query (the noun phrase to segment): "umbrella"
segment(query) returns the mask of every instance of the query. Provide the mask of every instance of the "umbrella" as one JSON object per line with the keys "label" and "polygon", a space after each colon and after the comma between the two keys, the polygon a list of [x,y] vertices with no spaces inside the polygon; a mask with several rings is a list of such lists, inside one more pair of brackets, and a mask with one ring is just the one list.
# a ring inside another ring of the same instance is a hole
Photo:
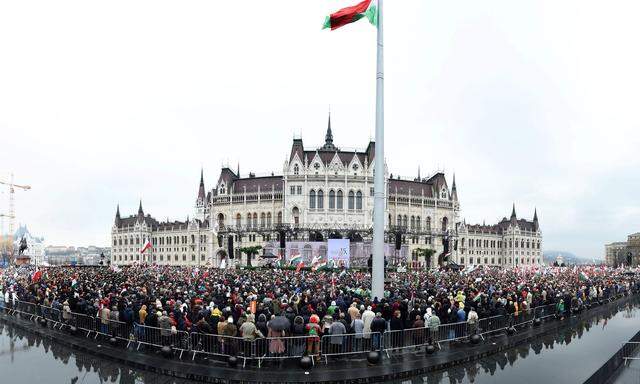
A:
{"label": "umbrella", "polygon": [[276,316],[274,319],[270,320],[267,324],[268,327],[275,331],[281,331],[290,329],[291,325],[290,321],[285,317],[283,316]]}

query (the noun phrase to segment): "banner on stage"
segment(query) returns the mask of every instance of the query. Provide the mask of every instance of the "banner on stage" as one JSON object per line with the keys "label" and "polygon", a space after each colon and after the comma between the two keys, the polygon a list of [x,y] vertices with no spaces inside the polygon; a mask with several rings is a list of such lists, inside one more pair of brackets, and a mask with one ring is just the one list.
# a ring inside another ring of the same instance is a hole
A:
{"label": "banner on stage", "polygon": [[350,239],[328,239],[327,260],[330,267],[343,268],[341,267],[349,268],[350,264]]}

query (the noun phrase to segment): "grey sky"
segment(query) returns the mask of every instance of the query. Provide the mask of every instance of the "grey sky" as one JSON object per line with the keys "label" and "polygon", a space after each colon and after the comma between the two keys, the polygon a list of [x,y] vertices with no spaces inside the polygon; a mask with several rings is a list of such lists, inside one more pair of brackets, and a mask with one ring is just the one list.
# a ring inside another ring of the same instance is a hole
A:
{"label": "grey sky", "polygon": [[[320,30],[325,15],[358,0],[256,1],[235,2],[87,1],[0,2],[0,175],[13,171],[17,182],[33,185],[33,191],[17,193],[17,218],[50,244],[107,245],[117,202],[124,214],[133,214],[141,197],[145,210],[158,218],[184,219],[192,210],[201,165],[209,188],[224,161],[233,166],[239,161],[242,172],[280,173],[294,133],[302,135],[306,144],[319,144],[323,139],[329,103],[336,145],[363,148],[374,131],[375,69],[375,29],[363,21],[334,32]],[[509,213],[514,200],[519,216],[531,217],[537,205],[547,249],[562,249],[589,257],[603,257],[603,243],[621,239],[640,228],[640,116],[638,112],[640,53],[636,47],[640,30],[638,1],[424,1],[385,2],[386,156],[392,173],[412,178],[420,165],[424,174],[440,169],[456,174],[463,215],[470,222],[493,222]],[[1,191],[0,212],[8,209],[6,189]]]}

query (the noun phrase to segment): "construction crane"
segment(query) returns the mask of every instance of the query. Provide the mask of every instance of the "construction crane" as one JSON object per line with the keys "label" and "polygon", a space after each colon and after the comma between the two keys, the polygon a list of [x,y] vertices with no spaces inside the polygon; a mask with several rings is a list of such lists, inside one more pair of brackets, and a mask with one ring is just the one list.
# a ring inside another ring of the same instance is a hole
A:
{"label": "construction crane", "polygon": [[29,190],[32,188],[27,185],[19,185],[14,183],[13,173],[11,174],[9,182],[0,180],[0,184],[8,186],[9,190],[9,211],[8,215],[1,216],[9,218],[9,230],[10,244],[9,246],[12,250],[13,242],[13,238],[15,231],[15,206],[14,199],[15,189]]}

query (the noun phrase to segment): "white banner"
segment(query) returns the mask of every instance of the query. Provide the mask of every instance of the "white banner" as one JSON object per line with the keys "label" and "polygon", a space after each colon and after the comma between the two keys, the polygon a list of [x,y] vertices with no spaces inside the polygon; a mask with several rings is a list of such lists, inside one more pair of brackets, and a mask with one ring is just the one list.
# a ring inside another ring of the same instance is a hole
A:
{"label": "white banner", "polygon": [[337,268],[345,267],[349,268],[350,262],[350,239],[328,239],[328,245],[327,260],[330,267],[339,267]]}

